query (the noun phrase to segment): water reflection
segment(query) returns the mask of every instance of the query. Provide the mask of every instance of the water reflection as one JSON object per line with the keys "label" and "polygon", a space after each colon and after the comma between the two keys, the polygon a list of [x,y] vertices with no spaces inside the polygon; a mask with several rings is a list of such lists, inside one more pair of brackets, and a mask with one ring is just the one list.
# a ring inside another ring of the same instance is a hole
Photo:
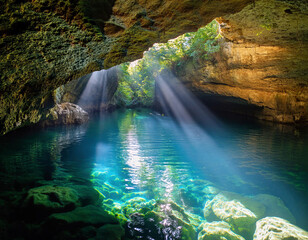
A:
{"label": "water reflection", "polygon": [[64,127],[50,128],[46,130],[28,131],[22,131],[10,134],[10,135],[0,138],[1,149],[0,154],[0,165],[1,169],[0,178],[2,182],[1,187],[3,189],[16,189],[24,188],[25,185],[35,185],[37,181],[61,179],[70,177],[70,173],[65,168],[63,160],[61,156],[63,154],[63,150],[81,141],[86,132],[86,126],[79,126],[77,127]]}

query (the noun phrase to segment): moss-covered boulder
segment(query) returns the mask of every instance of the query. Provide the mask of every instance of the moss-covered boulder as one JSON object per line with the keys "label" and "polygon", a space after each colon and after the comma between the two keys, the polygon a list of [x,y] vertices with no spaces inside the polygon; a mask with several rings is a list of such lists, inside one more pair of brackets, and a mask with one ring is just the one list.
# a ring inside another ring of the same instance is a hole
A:
{"label": "moss-covered boulder", "polygon": [[122,211],[128,220],[131,214],[132,215],[134,213],[138,213],[145,214],[150,211],[154,209],[156,205],[156,201],[154,200],[148,201],[144,198],[139,197],[135,197],[127,201],[123,204]]}
{"label": "moss-covered boulder", "polygon": [[93,205],[89,205],[84,207],[79,207],[72,211],[68,212],[52,214],[49,218],[49,221],[53,223],[53,224],[65,226],[69,225],[78,226],[85,226],[89,225],[96,226],[96,227],[101,226],[105,224],[115,224],[119,223],[115,216],[112,215],[108,212],[99,207]]}
{"label": "moss-covered boulder", "polygon": [[95,205],[99,202],[100,198],[100,195],[97,190],[90,186],[80,185],[71,185],[73,186],[69,186],[76,191],[79,198],[79,200],[82,205],[82,206],[91,205]]}
{"label": "moss-covered boulder", "polygon": [[67,187],[47,185],[39,187],[30,189],[25,200],[25,204],[27,207],[31,207],[39,209],[50,212],[61,212],[73,209],[81,205],[79,200],[78,193],[74,189]]}
{"label": "moss-covered boulder", "polygon": [[95,239],[98,240],[104,239],[113,240],[119,240],[123,239],[125,232],[121,225],[113,224],[106,224],[98,229],[97,234]]}

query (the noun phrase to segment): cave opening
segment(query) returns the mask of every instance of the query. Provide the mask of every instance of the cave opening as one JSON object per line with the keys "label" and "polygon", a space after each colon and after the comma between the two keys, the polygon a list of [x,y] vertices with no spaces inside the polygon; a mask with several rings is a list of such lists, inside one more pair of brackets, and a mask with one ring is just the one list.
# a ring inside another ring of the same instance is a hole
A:
{"label": "cave opening", "polygon": [[250,239],[263,240],[273,238],[304,239],[308,238],[307,171],[308,142],[307,115],[307,30],[307,4],[300,1],[279,0],[145,1],[141,0],[11,1],[4,0],[4,5],[0,7],[0,61],[1,78],[0,89],[0,134],[19,129],[0,137],[0,239],[85,239],[129,240],[138,239],[159,240]]}

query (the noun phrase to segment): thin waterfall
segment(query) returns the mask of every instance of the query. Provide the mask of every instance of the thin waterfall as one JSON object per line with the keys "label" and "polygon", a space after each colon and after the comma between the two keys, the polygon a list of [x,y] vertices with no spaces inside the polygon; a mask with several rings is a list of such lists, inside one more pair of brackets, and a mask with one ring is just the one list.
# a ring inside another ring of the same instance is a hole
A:
{"label": "thin waterfall", "polygon": [[78,105],[87,111],[99,111],[107,109],[110,101],[114,93],[117,86],[117,80],[116,67],[110,69],[97,71],[92,73],[85,88],[82,93],[78,101]]}

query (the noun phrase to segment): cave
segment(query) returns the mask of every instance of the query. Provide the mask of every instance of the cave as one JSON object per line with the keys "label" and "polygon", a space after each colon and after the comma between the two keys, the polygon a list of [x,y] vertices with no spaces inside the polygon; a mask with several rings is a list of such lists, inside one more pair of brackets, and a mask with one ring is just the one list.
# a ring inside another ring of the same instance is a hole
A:
{"label": "cave", "polygon": [[239,240],[292,239],[308,239],[307,199],[308,113],[308,2],[303,0],[182,0],[1,0],[0,9],[0,180],[0,239],[129,240],[139,239],[158,240],[194,240],[217,239]]}

